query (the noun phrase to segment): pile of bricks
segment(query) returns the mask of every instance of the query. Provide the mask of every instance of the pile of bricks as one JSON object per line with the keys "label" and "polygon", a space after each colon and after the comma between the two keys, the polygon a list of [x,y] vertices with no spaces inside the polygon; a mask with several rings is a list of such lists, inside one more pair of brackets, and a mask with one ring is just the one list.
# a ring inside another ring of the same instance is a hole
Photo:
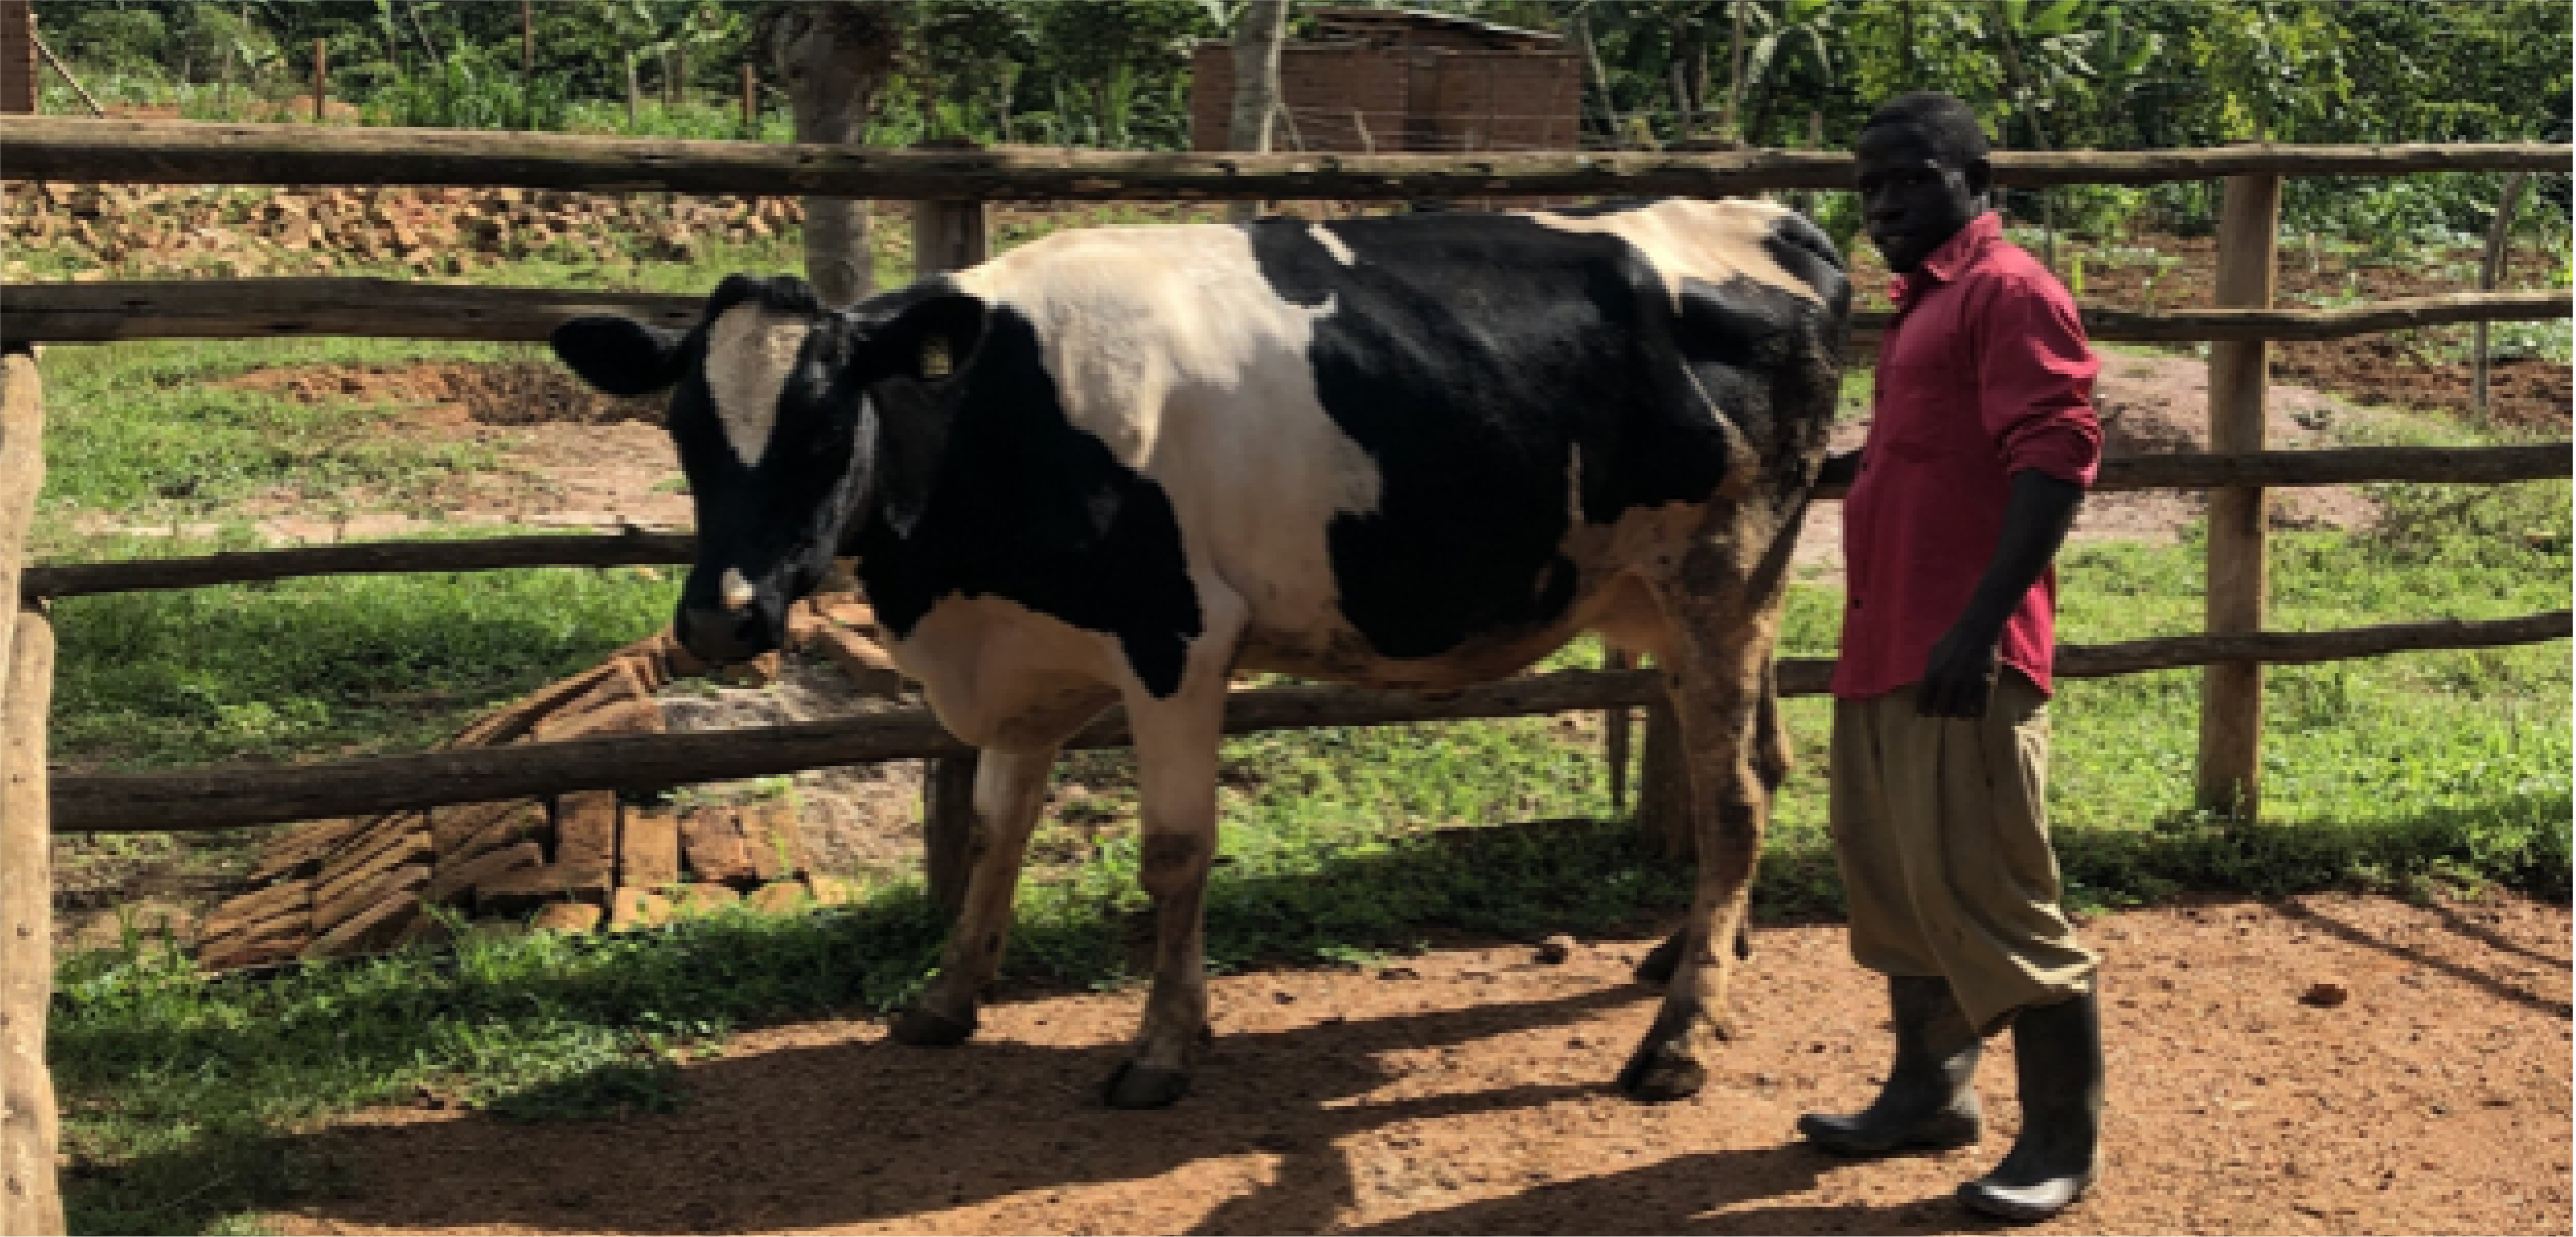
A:
{"label": "pile of bricks", "polygon": [[399,265],[417,274],[460,274],[497,261],[555,252],[578,253],[587,261],[618,251],[639,260],[686,260],[711,241],[745,242],[783,234],[802,225],[802,204],[797,198],[598,194],[511,188],[359,187],[263,191],[37,181],[0,182],[0,215],[15,247],[68,247],[126,275],[207,271],[231,276],[324,274],[344,264]]}
{"label": "pile of bricks", "polygon": [[[846,899],[847,882],[808,869],[794,808],[786,803],[670,809],[621,802],[614,791],[597,790],[319,822],[296,828],[269,846],[250,875],[252,889],[215,908],[201,924],[197,958],[207,967],[224,968],[361,953],[446,938],[453,918],[430,913],[437,906],[492,930],[623,931],[744,901],[765,912]],[[654,694],[671,680],[705,672],[667,633],[624,648],[601,665],[548,686],[470,726],[447,745],[452,748],[661,732],[667,723]],[[852,596],[801,602],[790,619],[790,646],[830,659],[863,695],[896,696],[903,683],[880,644],[872,613]],[[775,677],[777,653],[750,672]]]}

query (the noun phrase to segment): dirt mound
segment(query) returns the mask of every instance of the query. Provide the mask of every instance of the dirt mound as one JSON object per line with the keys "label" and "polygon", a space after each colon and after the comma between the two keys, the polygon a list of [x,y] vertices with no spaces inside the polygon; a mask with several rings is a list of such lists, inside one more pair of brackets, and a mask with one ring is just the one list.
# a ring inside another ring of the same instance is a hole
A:
{"label": "dirt mound", "polygon": [[443,362],[285,367],[254,371],[225,382],[225,386],[274,394],[305,404],[338,403],[457,406],[472,422],[488,425],[576,424],[596,425],[627,421],[661,424],[665,402],[658,397],[618,398],[598,393],[552,361],[527,360],[473,363]]}
{"label": "dirt mound", "polygon": [[[1106,1111],[1094,1092],[1134,1029],[1144,993],[1009,994],[985,1007],[979,1039],[953,1051],[899,1048],[874,1020],[821,1020],[740,1033],[719,1057],[681,1065],[690,1104],[678,1114],[527,1126],[444,1104],[364,1112],[310,1137],[343,1172],[332,1194],[265,1221],[288,1233],[1322,1233],[1982,1233],[1949,1192],[1999,1159],[2019,1127],[2009,1035],[1993,1042],[1981,1072],[1989,1129],[1978,1148],[1856,1164],[1796,1144],[1797,1113],[1864,1103],[1885,1068],[1884,986],[1850,964],[1839,925],[1763,926],[1735,992],[1743,1036],[1720,1050],[1701,1098],[1651,1107],[1623,1100],[1607,1082],[1656,1011],[1655,995],[1627,977],[1652,938],[1585,942],[1551,966],[1526,943],[1439,951],[1376,970],[1261,971],[1210,980],[1215,1041],[1189,1098],[1164,1113]],[[2084,930],[2106,957],[2104,1023],[2110,1063],[2102,1182],[2090,1198],[2035,1233],[2564,1233],[2569,1231],[2569,911],[2519,900],[2418,905],[2380,897],[2316,896],[2273,903],[2214,901],[2096,918]]]}

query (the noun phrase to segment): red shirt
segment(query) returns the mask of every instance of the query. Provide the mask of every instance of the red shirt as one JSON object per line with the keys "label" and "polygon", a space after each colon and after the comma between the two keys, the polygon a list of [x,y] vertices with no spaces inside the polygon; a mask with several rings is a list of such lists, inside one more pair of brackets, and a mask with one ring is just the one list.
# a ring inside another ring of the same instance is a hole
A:
{"label": "red shirt", "polygon": [[[1880,343],[1871,426],[1857,477],[1843,508],[1848,587],[1846,618],[1831,692],[1846,700],[1877,696],[1919,682],[1932,647],[1964,611],[2000,537],[2012,473],[2032,469],[2089,487],[2098,470],[2101,435],[2090,397],[2098,366],[2070,294],[2032,255],[2002,239],[2000,220],[1990,212],[1975,219],[1894,287],[1897,315]],[[2055,575],[2052,566],[2010,615],[2000,644],[2000,659],[2049,693],[2054,642]]]}

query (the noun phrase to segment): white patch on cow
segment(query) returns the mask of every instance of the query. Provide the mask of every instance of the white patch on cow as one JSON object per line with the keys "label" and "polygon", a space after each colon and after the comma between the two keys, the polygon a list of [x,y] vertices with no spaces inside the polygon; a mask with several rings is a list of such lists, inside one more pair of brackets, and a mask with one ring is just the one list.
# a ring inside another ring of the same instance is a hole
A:
{"label": "white patch on cow", "polygon": [[1779,220],[1792,212],[1778,204],[1748,199],[1718,200],[1668,199],[1635,209],[1582,217],[1536,212],[1529,216],[1538,223],[1564,231],[1616,235],[1638,248],[1659,273],[1678,305],[1685,276],[1718,285],[1738,275],[1811,301],[1822,301],[1816,289],[1781,266],[1770,254],[1765,243]]}
{"label": "white patch on cow", "polygon": [[1309,224],[1310,234],[1337,262],[1346,267],[1356,265],[1356,256],[1343,240],[1321,223]]}
{"label": "white patch on cow", "polygon": [[710,328],[704,369],[718,421],[738,459],[747,467],[756,466],[767,450],[777,414],[777,405],[813,323],[802,315],[774,312],[747,302],[728,309]]}
{"label": "white patch on cow", "polygon": [[1374,460],[1336,426],[1321,404],[1308,354],[1318,320],[1331,316],[1336,306],[1304,307],[1280,298],[1260,273],[1246,232],[1227,225],[1065,231],[953,276],[964,291],[1027,316],[1042,342],[1043,359],[1072,423],[1102,440],[1121,463],[1160,483],[1172,502],[1194,572],[1214,575],[1247,601],[1250,627],[1303,633],[1341,626],[1326,530],[1336,516],[1375,513],[1382,487]]}
{"label": "white patch on cow", "polygon": [[757,601],[757,591],[738,568],[728,567],[720,578],[720,602],[726,610],[739,612],[750,608]]}

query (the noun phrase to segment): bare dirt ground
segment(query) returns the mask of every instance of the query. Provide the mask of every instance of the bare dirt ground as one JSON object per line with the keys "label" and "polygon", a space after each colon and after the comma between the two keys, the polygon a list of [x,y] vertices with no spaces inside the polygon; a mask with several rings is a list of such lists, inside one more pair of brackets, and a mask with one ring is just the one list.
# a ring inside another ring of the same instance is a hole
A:
{"label": "bare dirt ground", "polygon": [[[1168,1112],[1114,1113],[1092,1096],[1135,1023],[1143,994],[1004,994],[976,1042],[952,1051],[896,1047],[874,1020],[819,1021],[750,1032],[682,1073],[692,1101],[675,1115],[527,1127],[455,1110],[371,1110],[310,1136],[347,1169],[344,1194],[272,1219],[288,1233],[784,1232],[887,1233],[1931,1233],[1990,1230],[1955,1208],[1949,1191],[1999,1158],[2017,1127],[2008,1035],[1982,1067],[1990,1130],[1982,1148],[1866,1164],[1835,1160],[1794,1143],[1796,1114],[1863,1103],[1884,1066],[1883,990],[1847,960],[1837,925],[1765,927],[1737,998],[1746,1029],[1698,1099],[1655,1108],[1630,1104],[1604,1083],[1653,1013],[1653,995],[1626,974],[1650,940],[1586,941],[1564,965],[1539,965],[1525,943],[1440,950],[1378,971],[1277,971],[1214,981],[1217,1036],[1193,1095]],[[2514,900],[2416,906],[2384,898],[2317,896],[2277,902],[2211,901],[2095,918],[2086,934],[2104,953],[2110,1079],[2103,1184],[2042,1232],[2566,1233],[2569,1229],[2569,917],[2565,908]]]}

